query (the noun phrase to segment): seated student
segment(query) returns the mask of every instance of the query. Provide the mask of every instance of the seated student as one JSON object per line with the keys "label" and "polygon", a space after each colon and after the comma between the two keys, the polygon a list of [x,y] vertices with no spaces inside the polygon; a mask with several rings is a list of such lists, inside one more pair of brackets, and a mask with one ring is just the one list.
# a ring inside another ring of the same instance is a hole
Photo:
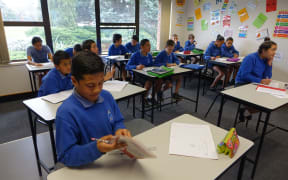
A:
{"label": "seated student", "polygon": [[140,46],[138,42],[139,42],[139,39],[137,35],[133,35],[130,43],[129,41],[125,46],[129,54],[130,53],[134,53],[140,50]]}
{"label": "seated student", "polygon": [[[236,78],[236,86],[240,86],[241,85],[251,83],[259,83],[267,85],[269,85],[271,81],[272,73],[272,62],[277,50],[277,45],[275,42],[271,41],[266,41],[261,44],[258,49],[258,52],[253,53],[246,56],[241,64],[241,65]],[[249,120],[252,118],[252,113],[257,112],[252,108],[246,107],[246,109],[240,109],[240,115],[239,117],[240,121],[244,121],[245,118]]]}
{"label": "seated student", "polygon": [[[99,56],[94,53],[88,52],[81,52],[73,58],[71,71],[72,77],[72,81],[75,87],[71,96],[63,102],[57,111],[56,118],[56,148],[58,156],[58,161],[68,166],[81,166],[90,163],[99,158],[105,153],[117,149],[122,148],[127,145],[118,143],[118,137],[119,135],[132,137],[130,133],[125,127],[121,113],[118,106],[113,97],[108,91],[102,90],[104,81],[104,64]],[[93,138],[110,141],[109,144],[102,141],[93,141]],[[114,136],[117,136],[114,141]]]}
{"label": "seated student", "polygon": [[43,65],[39,63],[44,63],[49,62],[48,57],[52,62],[53,60],[52,53],[50,49],[47,45],[42,45],[42,39],[39,37],[33,37],[32,40],[32,46],[29,46],[27,49],[27,54],[28,64],[37,65],[35,66],[39,66]]}
{"label": "seated student", "polygon": [[[189,34],[188,36],[188,40],[185,42],[184,51],[193,51],[191,50],[195,49],[197,42],[196,43],[194,34]],[[195,57],[192,57],[191,59],[191,63],[193,64],[197,63],[200,59]]]}
{"label": "seated student", "polygon": [[[180,64],[180,62],[173,52],[173,50],[175,46],[175,44],[173,40],[169,40],[166,42],[166,46],[165,49],[160,52],[157,56],[154,63],[155,66],[165,66],[170,67],[175,66]],[[176,80],[176,87],[172,97],[173,98],[177,100],[181,100],[182,98],[183,97],[179,95],[179,90],[181,86],[182,75],[178,76],[173,76],[172,80]],[[163,100],[163,91],[164,91],[173,86],[171,82],[169,81],[168,80],[165,84],[164,88],[163,90],[158,92],[158,98],[161,100]]]}
{"label": "seated student", "polygon": [[71,69],[71,59],[68,53],[64,51],[60,50],[54,54],[53,61],[55,68],[51,69],[44,77],[42,81],[44,81],[43,82],[38,92],[38,96],[43,96],[51,94],[60,92],[61,91],[68,90],[73,88],[73,85],[71,79],[71,73],[70,75]]}
{"label": "seated student", "polygon": [[[209,64],[206,65],[210,68],[213,67],[213,68],[218,74],[211,85],[210,86],[210,90],[216,90],[216,86],[218,82],[225,74],[225,69],[222,67],[215,65],[211,66],[213,65],[209,63],[208,60],[216,60],[216,59],[221,57],[221,47],[224,42],[224,37],[219,34],[217,37],[216,41],[212,41],[209,45],[205,52],[204,56],[204,60]],[[225,84],[225,83],[223,80],[222,88],[224,88]]]}
{"label": "seated student", "polygon": [[82,50],[82,48],[80,44],[75,44],[73,48],[69,48],[65,49],[65,52],[67,52],[71,58],[76,55],[76,53],[83,51]]}
{"label": "seated student", "polygon": [[[88,39],[90,40],[87,40],[83,41],[82,45],[82,49],[85,51],[89,51],[95,53],[97,56],[99,52],[98,49],[98,48],[94,40]],[[112,78],[113,76],[112,77],[113,72],[107,72],[104,77],[104,81],[106,81]]]}
{"label": "seated student", "polygon": [[[126,47],[122,45],[122,38],[121,34],[113,34],[113,44],[109,47],[108,52],[108,56],[120,55],[124,55],[129,51],[125,48]],[[125,66],[124,64],[120,64],[120,67],[122,71],[122,80],[125,81],[126,79],[126,75]],[[113,64],[112,69],[112,73],[113,71],[112,77],[114,77],[115,71],[115,64]]]}
{"label": "seated student", "polygon": [[[232,37],[228,37],[226,40],[226,42],[222,45],[221,50],[221,56],[223,57],[234,58],[238,58],[239,56],[239,51],[237,51],[233,45],[233,39]],[[231,84],[235,85],[235,80],[239,67],[240,66],[233,66],[235,67],[231,67],[227,73],[227,81],[230,80],[230,77],[233,71],[233,77],[231,81]]]}
{"label": "seated student", "polygon": [[180,45],[180,41],[178,41],[178,35],[177,34],[173,34],[172,36],[172,40],[173,40],[175,44],[175,49],[174,47],[173,52],[180,52],[184,51],[183,47]]}

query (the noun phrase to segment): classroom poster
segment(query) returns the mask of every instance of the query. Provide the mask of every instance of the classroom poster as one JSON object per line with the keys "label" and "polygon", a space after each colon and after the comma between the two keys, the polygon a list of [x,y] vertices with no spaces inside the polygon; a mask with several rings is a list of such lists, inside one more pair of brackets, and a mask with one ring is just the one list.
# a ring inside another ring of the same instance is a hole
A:
{"label": "classroom poster", "polygon": [[178,10],[180,11],[176,11],[176,27],[180,27],[184,26],[184,11]]}
{"label": "classroom poster", "polygon": [[212,3],[208,2],[204,4],[203,7],[203,11],[210,11],[211,9],[211,4]]}
{"label": "classroom poster", "polygon": [[247,10],[245,9],[247,8],[244,8],[238,11],[238,15],[240,18],[240,22],[242,23],[250,18],[249,17]]}
{"label": "classroom poster", "polygon": [[221,13],[223,14],[225,12],[229,2],[229,0],[224,0],[224,2],[221,9]]}
{"label": "classroom poster", "polygon": [[207,0],[194,0],[194,7],[196,7],[200,5],[206,1]]}
{"label": "classroom poster", "polygon": [[201,22],[201,30],[204,31],[208,30],[208,21],[205,19],[204,18]]}
{"label": "classroom poster", "polygon": [[235,14],[237,11],[237,5],[235,0],[233,0],[230,4],[230,6],[228,10],[228,14]]}
{"label": "classroom poster", "polygon": [[248,25],[244,26],[240,26],[239,29],[239,38],[247,38],[248,26]]}
{"label": "classroom poster", "polygon": [[225,15],[223,18],[223,23],[222,23],[224,28],[229,28],[231,24],[231,15]]}
{"label": "classroom poster", "polygon": [[202,18],[201,9],[202,8],[199,8],[195,10],[195,16],[197,20],[200,20]]}
{"label": "classroom poster", "polygon": [[255,0],[250,0],[247,5],[250,9],[255,10],[257,5],[257,1]]}
{"label": "classroom poster", "polygon": [[263,29],[256,32],[256,40],[262,40],[266,37],[269,37],[269,33],[268,28],[264,29]]}
{"label": "classroom poster", "polygon": [[273,61],[275,62],[279,62],[283,61],[283,58],[284,56],[282,52],[278,52],[278,50],[275,54]]}
{"label": "classroom poster", "polygon": [[188,17],[187,22],[187,31],[193,31],[194,29],[194,17]]}
{"label": "classroom poster", "polygon": [[216,0],[216,5],[222,2],[222,0]]}
{"label": "classroom poster", "polygon": [[233,29],[224,29],[224,32],[223,33],[225,38],[230,37],[234,36],[233,35]]}
{"label": "classroom poster", "polygon": [[179,7],[184,7],[185,5],[185,0],[176,0],[176,6]]}
{"label": "classroom poster", "polygon": [[266,17],[263,13],[259,13],[259,14],[256,18],[253,23],[254,26],[259,29],[259,28],[263,27],[262,26],[266,21],[268,19],[267,16]]}
{"label": "classroom poster", "polygon": [[288,10],[282,10],[280,11],[279,11],[277,16],[276,23],[273,35],[275,37],[284,38],[288,38]]}
{"label": "classroom poster", "polygon": [[266,0],[266,12],[270,12],[278,10],[277,9],[277,0]]}
{"label": "classroom poster", "polygon": [[210,21],[210,25],[213,27],[220,25],[220,10],[214,10],[216,11],[211,11],[210,14],[211,16]]}

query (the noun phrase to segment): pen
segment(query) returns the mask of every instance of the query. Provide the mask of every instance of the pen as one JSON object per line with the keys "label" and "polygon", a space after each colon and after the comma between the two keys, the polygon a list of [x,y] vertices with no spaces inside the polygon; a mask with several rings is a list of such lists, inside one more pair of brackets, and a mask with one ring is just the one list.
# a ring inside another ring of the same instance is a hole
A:
{"label": "pen", "polygon": [[99,139],[97,138],[91,138],[92,141],[103,142],[107,144],[112,144],[112,141]]}

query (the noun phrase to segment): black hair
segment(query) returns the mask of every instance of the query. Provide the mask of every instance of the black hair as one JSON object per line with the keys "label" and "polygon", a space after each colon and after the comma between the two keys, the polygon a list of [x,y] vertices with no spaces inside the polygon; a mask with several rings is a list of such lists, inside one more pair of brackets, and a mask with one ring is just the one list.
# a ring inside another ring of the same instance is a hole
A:
{"label": "black hair", "polygon": [[232,41],[233,42],[234,41],[232,37],[228,37],[226,40],[226,43],[228,41]]}
{"label": "black hair", "polygon": [[101,73],[99,72],[104,72],[104,64],[101,58],[97,55],[96,54],[89,51],[83,51],[79,53],[72,59],[71,75],[74,76],[77,81],[83,79],[83,75]]}
{"label": "black hair", "polygon": [[188,37],[189,41],[191,39],[195,39],[195,38],[194,34],[189,34]]}
{"label": "black hair", "polygon": [[82,45],[82,49],[85,50],[86,50],[90,51],[92,44],[96,42],[95,41],[91,39],[89,39],[84,41],[83,41]]}
{"label": "black hair", "polygon": [[115,43],[121,39],[122,38],[121,34],[113,34],[113,43]]}
{"label": "black hair", "polygon": [[216,40],[217,41],[225,41],[225,39],[222,35],[218,34]]}
{"label": "black hair", "polygon": [[55,65],[59,65],[61,62],[61,60],[68,59],[70,59],[70,55],[66,52],[62,50],[58,50],[58,52],[57,50],[53,57],[53,62]]}
{"label": "black hair", "polygon": [[176,43],[172,40],[167,40],[166,44],[166,48],[168,46],[174,46],[175,44]]}
{"label": "black hair", "polygon": [[139,39],[137,35],[133,35],[132,38],[134,40],[138,42],[139,42]]}
{"label": "black hair", "polygon": [[77,53],[82,51],[82,48],[80,44],[75,44],[73,48],[73,50]]}
{"label": "black hair", "polygon": [[264,49],[266,51],[272,47],[272,45],[278,45],[273,41],[265,41],[259,46],[258,51],[259,55],[260,54],[263,52]]}
{"label": "black hair", "polygon": [[35,43],[41,42],[42,44],[42,39],[39,37],[33,37],[32,40],[32,45],[37,44]]}
{"label": "black hair", "polygon": [[150,41],[147,39],[142,39],[140,43],[140,46],[143,46],[148,42]]}
{"label": "black hair", "polygon": [[264,39],[264,43],[266,41],[271,41],[270,37],[265,37]]}

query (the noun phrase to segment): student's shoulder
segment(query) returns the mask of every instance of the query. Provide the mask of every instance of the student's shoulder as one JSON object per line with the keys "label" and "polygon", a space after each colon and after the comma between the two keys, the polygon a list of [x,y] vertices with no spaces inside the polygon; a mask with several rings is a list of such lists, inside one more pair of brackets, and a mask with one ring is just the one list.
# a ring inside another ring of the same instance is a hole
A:
{"label": "student's shoulder", "polygon": [[79,108],[79,102],[77,102],[77,101],[73,95],[73,94],[71,95],[65,100],[63,102],[60,106],[57,111],[57,115],[60,114],[65,114],[75,112],[75,108],[76,110],[78,106]]}
{"label": "student's shoulder", "polygon": [[139,50],[135,52],[131,55],[131,58],[135,58],[140,56],[140,50]]}
{"label": "student's shoulder", "polygon": [[110,50],[114,48],[114,44],[111,44],[108,49]]}
{"label": "student's shoulder", "polygon": [[256,52],[252,53],[251,53],[246,56],[245,57],[243,61],[247,61],[245,62],[250,61],[255,61],[257,59],[258,53]]}
{"label": "student's shoulder", "polygon": [[131,46],[131,42],[129,42],[125,44],[126,48],[128,45],[128,47]]}
{"label": "student's shoulder", "polygon": [[50,47],[48,45],[44,45],[43,44],[42,49],[46,51],[50,51]]}
{"label": "student's shoulder", "polygon": [[44,76],[44,79],[47,80],[47,79],[52,80],[57,80],[58,78],[59,77],[60,77],[57,69],[56,68],[52,68],[47,74],[47,75]]}
{"label": "student's shoulder", "polygon": [[109,100],[107,101],[113,100],[113,98],[112,94],[108,91],[103,89],[100,94],[104,99],[105,100]]}

